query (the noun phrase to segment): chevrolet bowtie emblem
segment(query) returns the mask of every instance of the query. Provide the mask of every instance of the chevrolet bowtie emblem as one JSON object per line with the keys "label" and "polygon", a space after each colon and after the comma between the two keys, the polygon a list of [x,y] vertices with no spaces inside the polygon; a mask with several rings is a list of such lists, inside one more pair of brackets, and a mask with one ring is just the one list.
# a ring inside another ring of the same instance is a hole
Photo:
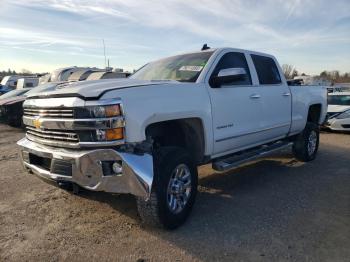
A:
{"label": "chevrolet bowtie emblem", "polygon": [[35,128],[39,129],[41,125],[40,117],[38,117],[33,120],[33,124],[35,127]]}

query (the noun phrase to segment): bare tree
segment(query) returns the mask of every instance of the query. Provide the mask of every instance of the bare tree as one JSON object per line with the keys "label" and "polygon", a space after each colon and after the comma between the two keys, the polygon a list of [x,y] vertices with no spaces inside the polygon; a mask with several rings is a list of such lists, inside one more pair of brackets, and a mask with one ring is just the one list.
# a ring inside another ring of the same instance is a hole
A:
{"label": "bare tree", "polygon": [[33,73],[29,70],[27,69],[22,69],[21,72],[22,74],[27,75],[28,73],[28,75]]}
{"label": "bare tree", "polygon": [[287,64],[283,64],[282,66],[282,70],[284,75],[286,79],[293,79],[296,75],[297,77],[298,73],[294,66]]}

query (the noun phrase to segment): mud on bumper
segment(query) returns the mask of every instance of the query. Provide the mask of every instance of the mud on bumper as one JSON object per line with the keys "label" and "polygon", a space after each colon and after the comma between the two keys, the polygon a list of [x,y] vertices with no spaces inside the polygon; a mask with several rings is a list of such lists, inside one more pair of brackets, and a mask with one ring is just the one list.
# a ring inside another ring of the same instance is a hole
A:
{"label": "mud on bumper", "polygon": [[[86,189],[94,191],[101,191],[113,193],[128,193],[148,199],[151,191],[153,179],[153,157],[149,154],[135,154],[120,152],[113,149],[107,149],[79,150],[56,148],[41,145],[24,138],[16,143],[20,146],[20,152],[22,163],[26,170],[41,177],[52,181],[63,182],[72,182]],[[120,173],[114,173],[112,167],[113,163],[118,163],[122,168]]]}

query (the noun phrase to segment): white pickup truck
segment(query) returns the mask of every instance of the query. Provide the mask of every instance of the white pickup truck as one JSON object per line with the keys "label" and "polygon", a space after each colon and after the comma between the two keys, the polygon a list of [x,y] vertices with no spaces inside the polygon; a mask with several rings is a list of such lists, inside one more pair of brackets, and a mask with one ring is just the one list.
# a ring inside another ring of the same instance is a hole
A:
{"label": "white pickup truck", "polygon": [[54,90],[29,96],[24,103],[24,121],[27,136],[18,142],[24,166],[29,172],[62,185],[71,184],[75,190],[79,188],[114,193],[128,193],[136,196],[140,216],[146,224],[157,225],[167,228],[176,228],[186,220],[194,203],[197,190],[197,166],[209,163],[217,170],[224,171],[245,162],[279,149],[292,146],[295,157],[303,162],[315,159],[319,143],[319,125],[324,121],[327,110],[326,89],[319,86],[288,86],[280,67],[273,56],[261,53],[231,48],[218,48],[178,55],[148,63],[127,79],[101,80],[61,84]]}

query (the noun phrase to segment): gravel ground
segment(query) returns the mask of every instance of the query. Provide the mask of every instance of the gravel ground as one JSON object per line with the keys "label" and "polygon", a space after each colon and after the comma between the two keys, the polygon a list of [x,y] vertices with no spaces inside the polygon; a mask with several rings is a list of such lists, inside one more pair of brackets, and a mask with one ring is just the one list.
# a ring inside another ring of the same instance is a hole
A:
{"label": "gravel ground", "polygon": [[15,143],[25,134],[20,130],[0,124],[0,261],[154,261],[350,261],[350,135],[342,134],[322,133],[319,155],[315,161],[305,164],[294,160],[289,152],[285,151],[226,173],[215,172],[209,166],[199,167],[199,193],[192,215],[185,225],[174,231],[165,231],[154,229],[143,228],[137,215],[135,201],[132,196],[87,192],[75,195],[50,185],[31,175],[25,174],[18,159],[18,153]]}

